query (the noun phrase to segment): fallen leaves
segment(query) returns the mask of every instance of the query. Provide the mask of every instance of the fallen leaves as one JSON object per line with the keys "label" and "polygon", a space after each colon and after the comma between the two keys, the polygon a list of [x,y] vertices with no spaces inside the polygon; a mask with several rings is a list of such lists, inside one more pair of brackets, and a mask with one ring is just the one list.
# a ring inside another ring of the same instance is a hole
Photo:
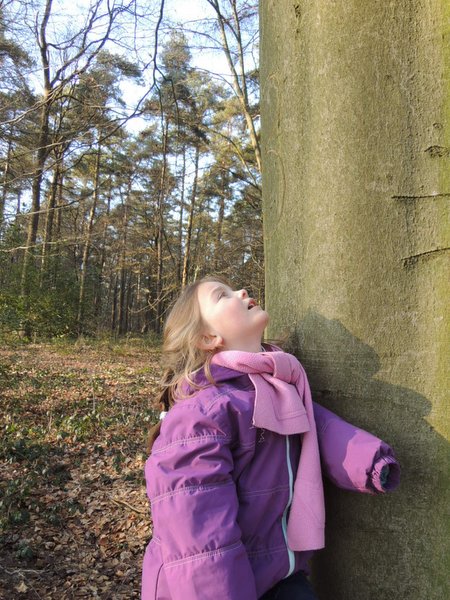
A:
{"label": "fallen leaves", "polygon": [[63,350],[51,345],[32,345],[19,348],[0,350],[0,392],[5,434],[1,441],[0,506],[2,529],[0,544],[0,597],[29,599],[61,600],[77,598],[126,599],[139,598],[141,564],[144,548],[151,535],[150,515],[143,482],[146,431],[155,415],[152,403],[156,379],[159,375],[158,350],[129,349],[123,354],[89,346],[81,351],[68,345]]}
{"label": "fallen leaves", "polygon": [[28,587],[26,585],[22,580],[15,588],[16,591],[21,594],[25,593],[28,591]]}

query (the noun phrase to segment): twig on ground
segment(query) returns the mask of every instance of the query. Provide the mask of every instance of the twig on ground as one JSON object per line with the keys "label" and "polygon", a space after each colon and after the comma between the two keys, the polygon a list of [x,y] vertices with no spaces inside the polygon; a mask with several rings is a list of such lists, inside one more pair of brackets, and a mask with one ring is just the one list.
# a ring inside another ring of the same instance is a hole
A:
{"label": "twig on ground", "polygon": [[16,569],[11,571],[4,567],[4,566],[0,565],[0,568],[9,575],[14,575],[31,574],[40,575],[46,572],[48,570],[46,569],[37,570],[33,569]]}
{"label": "twig on ground", "polygon": [[144,511],[136,508],[131,505],[127,502],[123,500],[111,498],[111,501],[116,504],[120,506],[123,506],[137,513],[137,514],[141,514],[146,515],[148,511]]}

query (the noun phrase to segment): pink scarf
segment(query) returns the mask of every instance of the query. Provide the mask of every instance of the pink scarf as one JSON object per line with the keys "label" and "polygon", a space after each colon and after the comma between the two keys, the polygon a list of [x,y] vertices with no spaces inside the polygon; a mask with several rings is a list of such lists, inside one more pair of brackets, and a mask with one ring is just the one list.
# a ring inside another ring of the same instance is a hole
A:
{"label": "pink scarf", "polygon": [[302,448],[295,483],[287,530],[289,549],[298,551],[319,549],[324,547],[324,535],[325,513],[319,449],[310,388],[304,369],[295,357],[279,350],[256,353],[237,351],[222,351],[213,356],[212,363],[248,374],[256,391],[253,423],[256,427],[266,429],[282,435],[302,434]]}

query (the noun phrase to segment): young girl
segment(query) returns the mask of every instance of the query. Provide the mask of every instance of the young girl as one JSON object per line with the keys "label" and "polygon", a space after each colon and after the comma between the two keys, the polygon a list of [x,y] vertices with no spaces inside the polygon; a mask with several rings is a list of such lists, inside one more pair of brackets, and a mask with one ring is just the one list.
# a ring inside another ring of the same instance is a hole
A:
{"label": "young girl", "polygon": [[307,579],[308,562],[314,550],[324,547],[324,506],[321,469],[339,487],[373,494],[394,489],[399,481],[399,466],[389,446],[370,434],[347,423],[329,411],[313,403],[305,371],[295,357],[270,344],[260,344],[269,316],[244,290],[233,291],[225,281],[217,277],[208,277],[186,288],[175,304],[166,322],[164,334],[164,352],[166,371],[162,381],[163,419],[153,433],[154,442],[145,472],[153,519],[153,537],[145,552],[142,581],[142,600],[314,600],[315,596]]}

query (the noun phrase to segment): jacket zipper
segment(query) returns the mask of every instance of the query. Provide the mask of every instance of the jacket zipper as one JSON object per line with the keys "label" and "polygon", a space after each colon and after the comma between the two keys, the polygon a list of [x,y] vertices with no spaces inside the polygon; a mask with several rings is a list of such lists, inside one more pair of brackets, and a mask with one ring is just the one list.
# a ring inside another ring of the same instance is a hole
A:
{"label": "jacket zipper", "polygon": [[289,570],[285,578],[290,576],[293,572],[295,567],[295,557],[294,552],[290,549],[288,545],[287,534],[287,518],[288,512],[292,502],[293,492],[293,475],[291,462],[290,455],[290,447],[289,436],[286,436],[286,450],[287,462],[289,481],[289,497],[288,502],[283,513],[282,520],[282,528],[288,554],[289,562]]}

